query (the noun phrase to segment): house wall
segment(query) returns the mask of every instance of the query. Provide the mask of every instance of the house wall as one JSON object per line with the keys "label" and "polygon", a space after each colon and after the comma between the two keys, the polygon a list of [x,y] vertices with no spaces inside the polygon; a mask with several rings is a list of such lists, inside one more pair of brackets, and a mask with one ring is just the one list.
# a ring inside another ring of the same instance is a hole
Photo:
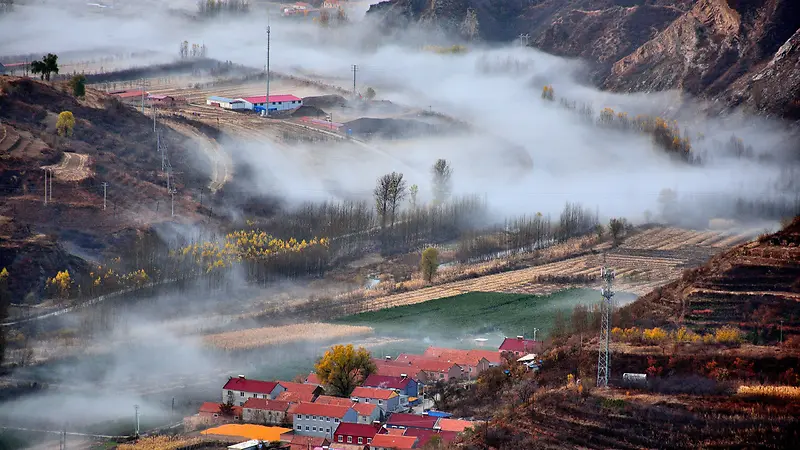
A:
{"label": "house wall", "polygon": [[295,414],[293,421],[293,430],[297,435],[307,436],[332,438],[341,421],[339,418],[335,418],[302,414]]}
{"label": "house wall", "polygon": [[395,396],[387,400],[363,397],[358,397],[360,403],[365,403],[377,405],[384,413],[389,412],[393,412],[397,410],[399,403],[399,396]]}
{"label": "house wall", "polygon": [[244,408],[243,413],[243,421],[251,423],[260,424],[279,425],[285,423],[286,413],[283,411],[261,410],[260,409]]}
{"label": "house wall", "polygon": [[271,394],[266,394],[249,392],[230,390],[222,389],[222,403],[227,403],[230,399],[234,406],[243,406],[248,398],[260,398],[274,400],[276,396],[285,390],[285,389],[278,385]]}

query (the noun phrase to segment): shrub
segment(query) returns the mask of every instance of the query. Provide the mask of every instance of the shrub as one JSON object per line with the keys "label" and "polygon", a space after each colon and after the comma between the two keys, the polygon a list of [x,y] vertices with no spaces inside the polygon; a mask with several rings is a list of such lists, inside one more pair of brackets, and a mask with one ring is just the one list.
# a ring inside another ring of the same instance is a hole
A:
{"label": "shrub", "polygon": [[714,337],[717,343],[724,344],[738,344],[743,340],[743,336],[742,332],[738,329],[730,326],[726,326],[716,330]]}
{"label": "shrub", "polygon": [[666,331],[657,327],[652,329],[645,329],[643,333],[643,338],[646,342],[656,344],[663,342],[667,339],[668,335]]}
{"label": "shrub", "polygon": [[676,343],[696,343],[700,341],[701,337],[697,334],[690,330],[685,327],[682,327],[672,333],[672,340]]}
{"label": "shrub", "polygon": [[746,386],[742,385],[737,390],[737,395],[745,396],[766,397],[775,397],[787,399],[800,399],[800,388],[789,386]]}

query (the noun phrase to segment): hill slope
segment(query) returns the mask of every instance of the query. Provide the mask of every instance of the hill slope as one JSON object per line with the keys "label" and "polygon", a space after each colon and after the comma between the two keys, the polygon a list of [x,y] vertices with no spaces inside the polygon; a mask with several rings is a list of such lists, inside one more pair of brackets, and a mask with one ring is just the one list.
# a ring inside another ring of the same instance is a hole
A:
{"label": "hill slope", "polygon": [[386,18],[388,22],[398,24],[418,20],[456,30],[470,7],[477,13],[481,38],[491,41],[510,41],[522,34],[530,34],[530,45],[557,55],[581,58],[589,62],[595,83],[606,88],[623,91],[642,91],[680,89],[705,98],[723,100],[728,107],[744,105],[754,110],[800,120],[800,104],[796,100],[800,91],[796,32],[800,27],[800,3],[793,0],[532,0],[389,0],[372,6],[369,12]]}
{"label": "hill slope", "polygon": [[757,334],[760,339],[777,340],[779,331],[777,325],[782,320],[785,335],[800,331],[800,217],[788,226],[775,234],[763,236],[756,241],[740,245],[713,258],[705,266],[687,271],[682,278],[644,296],[629,307],[634,318],[659,324],[687,325],[698,329],[717,328],[723,325],[732,325]]}

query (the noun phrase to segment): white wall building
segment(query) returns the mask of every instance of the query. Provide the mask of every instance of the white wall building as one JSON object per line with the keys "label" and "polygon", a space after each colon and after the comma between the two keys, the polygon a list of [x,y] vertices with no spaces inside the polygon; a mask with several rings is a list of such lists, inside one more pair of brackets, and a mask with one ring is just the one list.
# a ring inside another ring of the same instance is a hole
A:
{"label": "white wall building", "polygon": [[241,99],[232,99],[224,97],[215,96],[211,96],[207,98],[207,105],[212,106],[220,107],[224,109],[235,110],[241,110],[248,109],[246,103]]}

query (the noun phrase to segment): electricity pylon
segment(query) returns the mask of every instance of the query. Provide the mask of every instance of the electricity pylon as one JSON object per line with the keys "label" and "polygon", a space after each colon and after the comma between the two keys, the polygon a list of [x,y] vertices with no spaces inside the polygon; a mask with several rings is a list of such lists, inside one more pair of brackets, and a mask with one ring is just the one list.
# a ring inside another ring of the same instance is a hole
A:
{"label": "electricity pylon", "polygon": [[614,296],[613,285],[615,274],[613,270],[603,267],[601,270],[601,277],[605,282],[605,287],[600,291],[603,298],[601,306],[601,326],[599,344],[599,349],[597,371],[597,387],[607,387],[610,374],[610,354],[609,350],[612,303],[612,297]]}

